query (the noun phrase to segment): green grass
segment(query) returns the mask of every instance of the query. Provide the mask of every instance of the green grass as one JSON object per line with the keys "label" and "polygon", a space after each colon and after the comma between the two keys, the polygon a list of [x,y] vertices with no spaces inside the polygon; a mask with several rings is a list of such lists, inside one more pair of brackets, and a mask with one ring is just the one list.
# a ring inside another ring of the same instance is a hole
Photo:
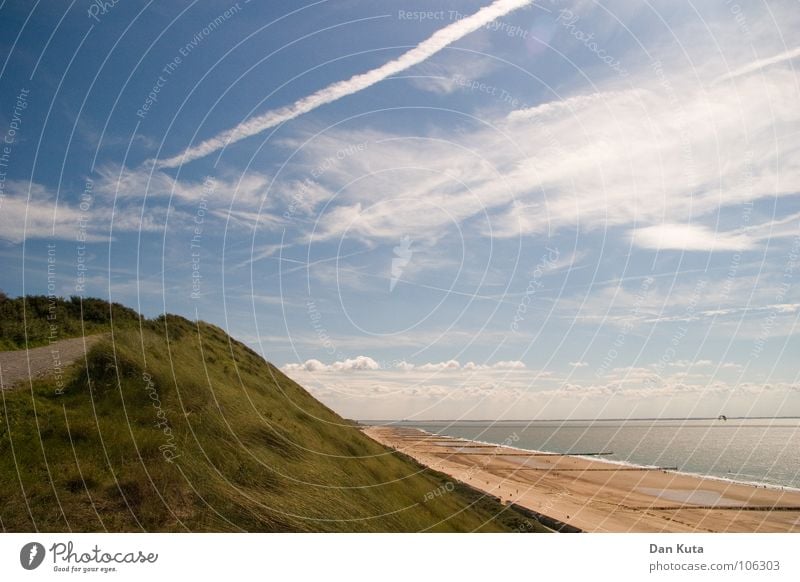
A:
{"label": "green grass", "polygon": [[459,486],[425,503],[426,493],[444,486],[447,478],[379,445],[318,401],[257,354],[212,325],[170,316],[143,322],[141,331],[125,324],[95,346],[84,361],[73,367],[64,393],[58,396],[54,382],[42,378],[24,389],[2,392],[0,415],[0,530],[11,531],[517,531],[542,530],[539,524],[468,488]]}
{"label": "green grass", "polygon": [[137,328],[143,318],[135,311],[118,303],[109,303],[101,299],[73,297],[68,299],[40,295],[10,298],[0,290],[0,351],[13,350],[36,347],[48,344],[51,339],[57,340],[110,331],[112,321],[116,329],[130,329]]}

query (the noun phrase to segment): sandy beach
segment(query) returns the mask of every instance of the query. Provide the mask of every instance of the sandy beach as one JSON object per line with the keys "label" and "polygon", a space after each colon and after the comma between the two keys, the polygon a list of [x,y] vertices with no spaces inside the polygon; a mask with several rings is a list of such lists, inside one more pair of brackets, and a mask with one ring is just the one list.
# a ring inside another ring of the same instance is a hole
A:
{"label": "sandy beach", "polygon": [[667,470],[638,467],[585,458],[523,450],[436,435],[414,428],[373,426],[363,428],[366,434],[381,443],[412,457],[423,464],[494,496],[588,532],[800,532],[800,492],[689,475]]}

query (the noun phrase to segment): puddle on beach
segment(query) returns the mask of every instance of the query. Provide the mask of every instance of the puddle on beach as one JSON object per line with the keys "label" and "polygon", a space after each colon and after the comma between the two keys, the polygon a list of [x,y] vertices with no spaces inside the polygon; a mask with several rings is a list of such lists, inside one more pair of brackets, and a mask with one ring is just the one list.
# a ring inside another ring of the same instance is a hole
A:
{"label": "puddle on beach", "polygon": [[712,490],[694,489],[664,489],[644,487],[639,487],[636,491],[662,499],[680,503],[699,505],[737,505],[740,503],[735,500],[727,498]]}

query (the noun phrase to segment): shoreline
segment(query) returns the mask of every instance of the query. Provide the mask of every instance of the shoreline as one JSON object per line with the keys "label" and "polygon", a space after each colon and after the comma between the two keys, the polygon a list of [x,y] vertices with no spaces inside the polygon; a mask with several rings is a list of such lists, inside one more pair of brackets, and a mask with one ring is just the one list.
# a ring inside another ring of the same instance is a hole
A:
{"label": "shoreline", "polygon": [[[373,422],[361,424],[362,428],[369,427],[387,427],[405,429],[413,429],[437,438],[448,438],[457,441],[467,441],[482,445],[501,446],[521,452],[541,454],[549,454],[574,458],[578,458],[611,464],[644,469],[664,469],[660,466],[636,463],[617,459],[610,459],[599,456],[593,457],[572,453],[562,453],[555,451],[548,451],[536,449],[528,449],[487,441],[457,437],[432,432],[411,424],[390,424],[395,421],[388,421],[384,424]],[[800,486],[746,480],[668,468],[668,471],[675,474],[755,487],[800,493]],[[676,419],[662,419],[667,421],[684,420],[714,420],[710,418]],[[617,419],[598,419],[591,422],[617,422]],[[800,417],[778,417],[778,419],[795,419]],[[506,421],[513,423],[528,423],[528,421]],[[636,421],[648,421],[653,419],[632,419]],[[482,423],[486,421],[458,421],[462,422],[470,422]],[[558,420],[548,421],[543,422],[565,422]],[[760,416],[747,419],[760,419]]]}
{"label": "shoreline", "polygon": [[[608,464],[645,470],[661,470],[679,475],[720,481],[721,482],[781,491],[800,492],[800,488],[789,485],[735,479],[716,475],[709,475],[652,465],[640,464],[622,460],[599,457],[590,457],[585,455],[564,453],[534,449],[528,449],[486,441],[471,439],[465,439],[443,435],[414,427],[410,427],[420,431],[428,435],[442,438],[447,437],[456,440],[468,441],[483,445],[489,445],[497,447],[503,447],[520,452],[567,457]],[[384,426],[382,425],[370,425],[374,426]]]}
{"label": "shoreline", "polygon": [[522,449],[509,444],[504,445],[436,434],[412,427],[364,426],[363,432],[380,443],[411,457],[426,466],[502,500],[587,532],[800,532],[800,490],[786,486],[746,482],[606,459]]}

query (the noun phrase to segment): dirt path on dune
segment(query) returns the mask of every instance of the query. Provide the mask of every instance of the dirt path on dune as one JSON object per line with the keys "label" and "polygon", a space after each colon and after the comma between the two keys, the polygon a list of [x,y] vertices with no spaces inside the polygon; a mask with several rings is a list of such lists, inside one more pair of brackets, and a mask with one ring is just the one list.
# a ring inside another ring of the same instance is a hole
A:
{"label": "dirt path on dune", "polygon": [[88,350],[103,337],[101,333],[96,335],[67,339],[54,342],[46,346],[24,350],[8,351],[0,352],[0,389],[7,390],[29,379],[60,373],[78,359],[83,357]]}

